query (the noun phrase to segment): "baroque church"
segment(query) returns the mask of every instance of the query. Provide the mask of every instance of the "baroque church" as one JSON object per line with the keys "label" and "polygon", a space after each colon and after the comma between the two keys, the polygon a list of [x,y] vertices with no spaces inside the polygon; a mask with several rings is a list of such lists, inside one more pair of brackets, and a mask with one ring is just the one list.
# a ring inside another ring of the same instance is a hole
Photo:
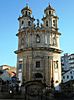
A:
{"label": "baroque church", "polygon": [[35,19],[36,18],[32,17],[32,11],[28,5],[27,5],[21,10],[21,14],[22,14],[18,19],[19,23],[19,27],[18,32],[16,35],[18,38],[18,50],[15,51],[15,52],[17,55],[17,76],[21,82],[21,85],[24,82],[36,80],[40,80],[44,83],[46,83],[46,85],[51,86],[53,81],[53,83],[54,87],[58,87],[61,82],[61,63],[60,56],[61,58],[60,41],[59,42],[61,33],[58,32],[58,19],[59,19],[55,12],[55,9],[50,6],[50,3],[44,10],[44,15],[42,19],[43,23],[41,25],[39,19],[37,19],[37,23],[34,23]]}

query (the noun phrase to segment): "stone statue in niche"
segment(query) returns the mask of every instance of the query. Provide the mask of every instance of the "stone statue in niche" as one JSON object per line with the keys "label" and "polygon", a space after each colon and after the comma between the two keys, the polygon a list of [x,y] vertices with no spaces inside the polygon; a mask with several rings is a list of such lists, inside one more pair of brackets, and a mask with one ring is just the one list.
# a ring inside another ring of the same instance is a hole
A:
{"label": "stone statue in niche", "polygon": [[53,41],[52,45],[55,46],[57,45],[57,42],[56,35],[53,36]]}

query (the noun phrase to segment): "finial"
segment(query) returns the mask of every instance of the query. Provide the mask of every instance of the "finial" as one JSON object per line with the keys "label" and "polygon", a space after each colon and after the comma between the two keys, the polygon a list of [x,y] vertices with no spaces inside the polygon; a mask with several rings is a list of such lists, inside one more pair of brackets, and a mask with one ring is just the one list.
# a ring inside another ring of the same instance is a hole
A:
{"label": "finial", "polygon": [[26,3],[26,7],[28,7],[28,3]]}
{"label": "finial", "polygon": [[28,4],[29,0],[26,0],[26,7],[28,7]]}
{"label": "finial", "polygon": [[47,4],[50,5],[50,2]]}
{"label": "finial", "polygon": [[48,7],[52,7],[50,5],[50,1],[48,5],[50,6]]}
{"label": "finial", "polygon": [[26,0],[26,6],[28,6],[28,4],[29,0]]}
{"label": "finial", "polygon": [[51,7],[50,5],[51,5],[49,1],[48,6]]}

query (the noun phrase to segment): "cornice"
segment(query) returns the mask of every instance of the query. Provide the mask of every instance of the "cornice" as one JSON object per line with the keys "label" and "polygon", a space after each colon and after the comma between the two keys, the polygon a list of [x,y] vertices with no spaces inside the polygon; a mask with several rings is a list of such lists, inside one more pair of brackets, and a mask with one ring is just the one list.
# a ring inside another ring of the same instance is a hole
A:
{"label": "cornice", "polygon": [[52,52],[57,53],[62,53],[62,50],[54,48],[49,47],[51,48],[47,47],[30,47],[32,48],[27,48],[21,49],[14,51],[16,55],[17,54],[25,51],[39,51],[39,50]]}

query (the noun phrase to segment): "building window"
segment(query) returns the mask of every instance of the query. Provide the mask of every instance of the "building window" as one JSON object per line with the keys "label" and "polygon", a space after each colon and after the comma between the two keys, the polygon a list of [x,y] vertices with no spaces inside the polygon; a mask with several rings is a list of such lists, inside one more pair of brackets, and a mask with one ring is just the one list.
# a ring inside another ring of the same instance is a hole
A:
{"label": "building window", "polygon": [[63,79],[65,79],[65,76],[63,76]]}
{"label": "building window", "polygon": [[72,71],[69,73],[72,74]]}
{"label": "building window", "polygon": [[48,21],[46,21],[46,26],[48,26]]}
{"label": "building window", "polygon": [[40,73],[36,73],[35,76],[35,78],[43,78],[42,74]]}
{"label": "building window", "polygon": [[22,64],[19,64],[18,69],[22,69]]}
{"label": "building window", "polygon": [[51,11],[49,11],[49,16],[51,13]]}
{"label": "building window", "polygon": [[69,79],[69,76],[67,74],[67,79]]}
{"label": "building window", "polygon": [[26,17],[27,15],[27,10],[25,13]]}
{"label": "building window", "polygon": [[22,26],[24,23],[24,21],[22,21]]}
{"label": "building window", "polygon": [[30,12],[28,12],[29,17],[30,16]]}
{"label": "building window", "polygon": [[31,22],[29,20],[28,22],[28,26],[31,26]]}
{"label": "building window", "polygon": [[40,43],[40,37],[37,33],[36,38],[36,42],[39,43]]}
{"label": "building window", "polygon": [[40,61],[36,61],[36,68],[40,68]]}
{"label": "building window", "polygon": [[73,76],[71,76],[71,79],[73,79]]}
{"label": "building window", "polygon": [[56,80],[55,83],[58,83],[58,80]]}
{"label": "building window", "polygon": [[55,28],[56,24],[56,20],[53,20],[53,25]]}

